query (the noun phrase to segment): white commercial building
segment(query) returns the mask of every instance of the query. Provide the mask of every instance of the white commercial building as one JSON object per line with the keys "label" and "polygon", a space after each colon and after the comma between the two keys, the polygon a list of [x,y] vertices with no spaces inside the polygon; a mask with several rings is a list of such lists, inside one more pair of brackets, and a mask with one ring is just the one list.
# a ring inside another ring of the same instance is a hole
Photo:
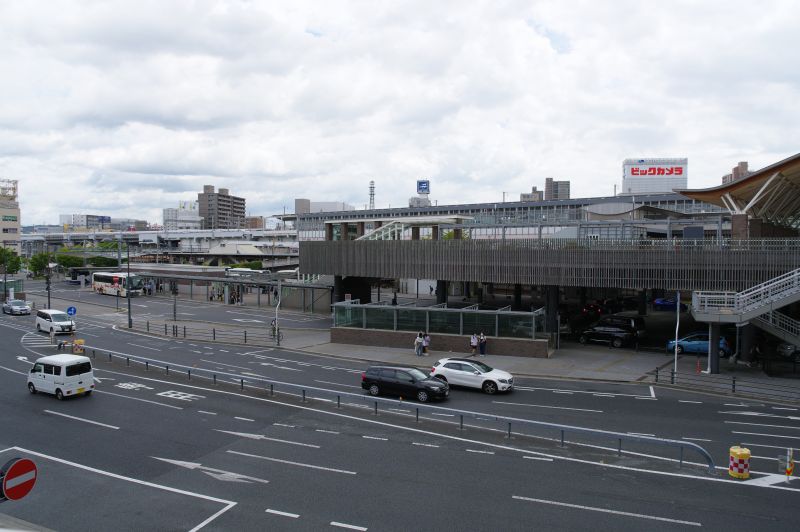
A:
{"label": "white commercial building", "polygon": [[18,254],[21,252],[20,241],[20,210],[17,193],[18,181],[9,179],[0,179],[0,228],[2,231],[2,246],[12,250]]}
{"label": "white commercial building", "polygon": [[163,225],[165,231],[182,229],[197,230],[202,228],[202,218],[199,214],[198,201],[180,201],[178,208],[167,208],[163,209]]}
{"label": "white commercial building", "polygon": [[675,190],[684,190],[688,188],[688,158],[643,158],[641,159],[624,159],[623,167],[622,189],[620,194],[634,194],[669,193]]}

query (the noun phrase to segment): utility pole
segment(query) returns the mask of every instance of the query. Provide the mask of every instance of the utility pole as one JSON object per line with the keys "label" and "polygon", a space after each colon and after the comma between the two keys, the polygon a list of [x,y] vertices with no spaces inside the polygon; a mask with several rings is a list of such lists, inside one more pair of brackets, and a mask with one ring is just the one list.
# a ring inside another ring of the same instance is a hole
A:
{"label": "utility pole", "polygon": [[128,324],[128,328],[131,329],[132,327],[131,302],[131,282],[130,275],[131,277],[130,266],[130,246],[128,245],[126,246],[127,252],[127,267],[126,288],[127,302]]}
{"label": "utility pole", "polygon": [[278,277],[278,300],[276,305],[275,316],[275,327],[276,345],[280,348],[280,339],[279,316],[279,309],[282,297],[281,286],[281,279],[282,278]]}

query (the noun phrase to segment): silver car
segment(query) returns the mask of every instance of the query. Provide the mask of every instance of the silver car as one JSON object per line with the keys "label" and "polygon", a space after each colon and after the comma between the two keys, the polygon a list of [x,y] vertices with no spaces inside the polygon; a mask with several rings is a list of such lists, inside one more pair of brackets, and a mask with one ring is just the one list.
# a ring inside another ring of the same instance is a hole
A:
{"label": "silver car", "polygon": [[3,305],[2,309],[4,314],[20,315],[31,314],[31,309],[29,305],[23,300],[12,299],[7,301]]}
{"label": "silver car", "polygon": [[800,352],[795,345],[787,343],[780,343],[777,347],[776,351],[779,356],[785,359],[797,361],[800,361]]}

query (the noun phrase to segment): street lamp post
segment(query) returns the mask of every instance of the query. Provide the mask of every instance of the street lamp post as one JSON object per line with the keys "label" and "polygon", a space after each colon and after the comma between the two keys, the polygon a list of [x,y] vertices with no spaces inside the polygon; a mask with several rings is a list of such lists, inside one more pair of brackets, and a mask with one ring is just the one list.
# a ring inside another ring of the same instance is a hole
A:
{"label": "street lamp post", "polygon": [[281,288],[281,279],[282,278],[278,277],[278,301],[275,308],[275,329],[276,345],[280,348],[280,340],[279,317],[279,309],[281,302],[282,297]]}
{"label": "street lamp post", "polygon": [[126,247],[127,251],[127,275],[126,279],[127,297],[128,328],[131,329],[132,327],[131,302],[131,298],[130,259],[130,246],[129,243]]}

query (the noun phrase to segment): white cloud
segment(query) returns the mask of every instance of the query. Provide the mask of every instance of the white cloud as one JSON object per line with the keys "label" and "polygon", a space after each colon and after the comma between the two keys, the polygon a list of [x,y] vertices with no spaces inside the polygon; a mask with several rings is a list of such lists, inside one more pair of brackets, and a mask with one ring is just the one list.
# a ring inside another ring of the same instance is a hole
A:
{"label": "white cloud", "polygon": [[366,205],[369,180],[376,180],[376,205],[405,205],[420,177],[432,179],[432,198],[443,204],[509,200],[552,177],[571,180],[573,196],[607,195],[619,181],[623,158],[642,156],[689,156],[690,187],[712,187],[740,159],[758,168],[797,152],[800,125],[800,71],[795,67],[800,13],[792,1],[744,2],[594,2],[586,0],[447,2],[253,2],[245,1],[130,2],[58,1],[0,3],[5,38],[0,43],[0,176],[19,179],[23,223],[56,223],[58,213],[89,212],[159,220],[162,208],[196,196],[203,184],[213,184],[245,197],[251,214],[268,215],[292,208],[295,197]]}

